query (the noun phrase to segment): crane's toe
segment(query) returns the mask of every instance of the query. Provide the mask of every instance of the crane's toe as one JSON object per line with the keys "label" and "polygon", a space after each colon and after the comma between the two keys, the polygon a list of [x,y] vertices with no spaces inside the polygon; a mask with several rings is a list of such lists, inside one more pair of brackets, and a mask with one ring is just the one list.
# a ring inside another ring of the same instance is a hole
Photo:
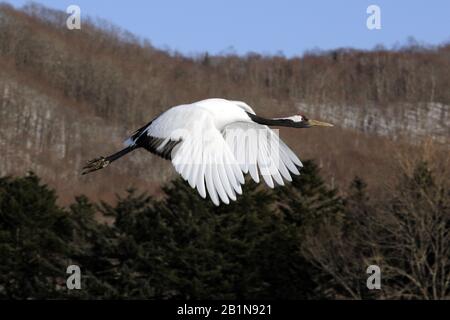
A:
{"label": "crane's toe", "polygon": [[83,168],[82,175],[101,169],[109,165],[110,161],[108,160],[104,157],[100,157],[89,161],[86,164]]}

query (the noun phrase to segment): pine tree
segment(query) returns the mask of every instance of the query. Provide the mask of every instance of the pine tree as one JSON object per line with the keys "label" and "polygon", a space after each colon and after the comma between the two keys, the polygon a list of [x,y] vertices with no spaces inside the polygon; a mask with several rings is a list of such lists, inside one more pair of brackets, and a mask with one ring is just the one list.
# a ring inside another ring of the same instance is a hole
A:
{"label": "pine tree", "polygon": [[38,177],[31,172],[27,177],[13,179],[9,177],[0,179],[0,297],[5,298],[23,299],[34,298],[40,299],[59,296],[58,288],[65,283],[65,277],[66,265],[64,257],[68,255],[71,238],[71,230],[73,226],[64,211],[56,205],[56,197],[54,191],[41,183]]}
{"label": "pine tree", "polygon": [[[124,198],[118,198],[116,206],[102,203],[99,207],[80,195],[68,209],[57,207],[55,194],[34,175],[23,178],[2,178],[0,184],[0,256],[5,263],[1,266],[0,297],[27,298],[82,298],[154,299],[167,298],[202,299],[293,299],[317,297],[316,269],[303,254],[301,247],[307,233],[324,223],[339,221],[341,202],[335,191],[328,189],[318,175],[317,167],[311,162],[306,162],[301,176],[285,186],[272,190],[263,185],[247,181],[237,201],[216,208],[209,199],[203,199],[181,178],[163,187],[164,197],[158,200],[130,189]],[[82,271],[82,290],[68,291],[65,287],[66,269],[69,264],[78,264]],[[113,225],[100,221],[106,217],[113,220]]]}

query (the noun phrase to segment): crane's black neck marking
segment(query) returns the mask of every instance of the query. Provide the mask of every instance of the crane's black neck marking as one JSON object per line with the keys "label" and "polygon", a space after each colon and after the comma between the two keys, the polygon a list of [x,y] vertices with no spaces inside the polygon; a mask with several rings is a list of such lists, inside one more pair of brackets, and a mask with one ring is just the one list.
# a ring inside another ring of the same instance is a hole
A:
{"label": "crane's black neck marking", "polygon": [[281,119],[269,119],[257,116],[257,115],[251,113],[247,113],[251,120],[258,124],[272,126],[278,126],[289,127],[302,128],[307,127],[305,123],[301,122],[294,122],[293,120],[280,118]]}

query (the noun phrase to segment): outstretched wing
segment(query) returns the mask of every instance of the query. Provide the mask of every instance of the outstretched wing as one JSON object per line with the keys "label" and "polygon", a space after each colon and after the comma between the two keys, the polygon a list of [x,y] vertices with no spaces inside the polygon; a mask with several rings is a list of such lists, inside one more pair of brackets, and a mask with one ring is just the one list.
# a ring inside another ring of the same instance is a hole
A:
{"label": "outstretched wing", "polygon": [[244,177],[234,157],[217,128],[207,132],[207,136],[196,136],[187,139],[175,147],[172,153],[172,162],[177,172],[189,183],[192,188],[196,188],[201,196],[205,199],[207,191],[214,204],[219,205],[220,201],[229,204],[229,199],[236,200],[236,194],[242,194],[241,184],[245,182]]}
{"label": "outstretched wing", "polygon": [[172,152],[172,162],[177,172],[189,183],[192,188],[196,188],[201,196],[205,199],[207,191],[214,205],[219,205],[221,201],[227,204],[229,203],[229,199],[236,200],[236,194],[242,194],[241,184],[245,182],[244,177],[234,156],[220,133],[216,128],[210,115],[202,113],[198,115],[196,125],[187,132],[181,135],[182,142],[176,146]]}
{"label": "outstretched wing", "polygon": [[[201,196],[205,199],[207,192],[215,205],[219,206],[220,202],[229,203],[229,199],[236,200],[236,194],[242,194],[241,186],[245,181],[244,177],[234,156],[219,131],[214,124],[214,120],[210,113],[201,108],[188,108],[178,107],[170,110],[154,120],[148,127],[141,131],[140,137],[134,137],[137,144],[145,140],[150,143],[147,149],[159,155],[166,155],[166,158],[171,160],[176,171],[189,183],[192,188],[196,188]],[[130,139],[129,143],[134,142]]]}
{"label": "outstretched wing", "polygon": [[223,134],[226,142],[231,150],[241,169],[245,173],[249,172],[253,180],[258,183],[260,181],[259,174],[261,175],[268,186],[274,188],[274,181],[280,185],[284,185],[283,177],[287,181],[292,181],[290,173],[298,175],[299,171],[297,167],[302,167],[302,163],[292,150],[285,144],[273,130],[266,126],[253,123],[241,122],[236,122],[225,127]]}

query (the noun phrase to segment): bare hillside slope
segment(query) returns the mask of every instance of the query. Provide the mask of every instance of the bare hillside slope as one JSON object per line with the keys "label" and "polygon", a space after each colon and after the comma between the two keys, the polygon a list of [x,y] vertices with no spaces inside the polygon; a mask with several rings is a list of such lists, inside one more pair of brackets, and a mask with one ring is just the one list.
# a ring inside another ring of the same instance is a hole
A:
{"label": "bare hillside slope", "polygon": [[300,58],[268,57],[252,54],[242,57],[233,55],[188,57],[163,51],[113,26],[85,22],[81,31],[70,31],[64,28],[66,14],[30,4],[19,11],[5,4],[0,7],[0,175],[19,174],[32,170],[57,189],[63,202],[83,192],[94,199],[110,200],[130,186],[156,193],[160,183],[172,177],[173,171],[169,163],[143,151],[137,151],[106,169],[92,175],[80,177],[80,168],[86,160],[117,151],[126,136],[170,106],[211,97],[220,97],[246,101],[259,113],[266,116],[289,115],[300,111],[335,124],[333,129],[282,130],[281,135],[303,159],[314,158],[320,165],[329,184],[347,186],[355,175],[363,176],[375,188],[382,189],[384,183],[395,169],[393,163],[398,150],[413,154],[421,140],[430,138],[446,150],[450,136],[450,44],[436,48],[406,47],[398,51],[378,50],[364,52],[346,49],[305,55]]}

